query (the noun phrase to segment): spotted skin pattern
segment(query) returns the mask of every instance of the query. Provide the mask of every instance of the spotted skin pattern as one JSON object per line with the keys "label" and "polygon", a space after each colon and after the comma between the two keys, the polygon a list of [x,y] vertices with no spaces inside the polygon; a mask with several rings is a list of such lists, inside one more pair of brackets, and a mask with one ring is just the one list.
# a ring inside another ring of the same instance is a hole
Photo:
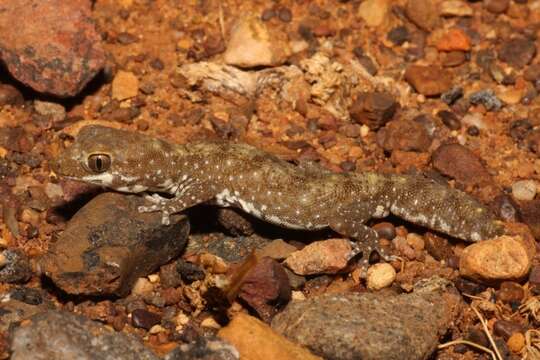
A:
{"label": "spotted skin pattern", "polygon": [[[199,142],[182,145],[171,144],[139,133],[98,126],[89,126],[82,128],[75,142],[51,164],[54,171],[64,177],[104,186],[121,192],[145,194],[149,204],[140,208],[141,212],[162,211],[164,224],[168,223],[170,215],[201,203],[212,202],[223,207],[234,206],[270,223],[292,229],[315,230],[329,227],[340,234],[357,240],[358,250],[368,254],[375,250],[385,256],[379,245],[377,233],[364,223],[372,218],[382,218],[391,213],[413,223],[468,241],[477,241],[498,235],[501,230],[500,224],[488,210],[469,195],[418,175],[386,175],[374,173],[335,173],[308,166],[296,166],[249,145],[224,142]],[[102,169],[92,169],[88,161],[93,155],[104,156],[111,161]]]}

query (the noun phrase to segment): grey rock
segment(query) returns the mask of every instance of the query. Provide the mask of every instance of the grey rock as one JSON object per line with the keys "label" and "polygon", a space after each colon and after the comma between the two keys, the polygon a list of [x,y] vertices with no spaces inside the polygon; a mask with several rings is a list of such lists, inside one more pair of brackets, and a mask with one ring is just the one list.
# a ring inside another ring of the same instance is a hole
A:
{"label": "grey rock", "polygon": [[32,271],[29,259],[20,249],[8,249],[0,252],[0,282],[15,283],[22,283],[28,281],[32,275]]}
{"label": "grey rock", "polygon": [[165,356],[164,360],[182,360],[186,359],[195,360],[238,360],[240,357],[238,352],[234,346],[222,339],[215,337],[206,338],[201,337],[192,343],[188,344],[183,344]]}
{"label": "grey rock", "polygon": [[67,312],[53,310],[31,317],[29,324],[16,328],[11,334],[12,342],[11,347],[12,353],[11,360],[24,360],[28,359],[41,360],[62,360],[66,359],[89,360],[158,360],[159,358],[139,341],[133,337],[113,331],[99,323],[78,315]]}
{"label": "grey rock", "polygon": [[289,304],[282,313],[275,316],[272,322],[272,328],[295,342],[305,346],[315,353],[327,359],[400,360],[416,360],[428,358],[438,344],[439,336],[443,335],[459,311],[461,298],[453,288],[448,288],[448,281],[438,278],[417,284],[414,293],[391,296],[380,293],[362,293],[328,294]]}

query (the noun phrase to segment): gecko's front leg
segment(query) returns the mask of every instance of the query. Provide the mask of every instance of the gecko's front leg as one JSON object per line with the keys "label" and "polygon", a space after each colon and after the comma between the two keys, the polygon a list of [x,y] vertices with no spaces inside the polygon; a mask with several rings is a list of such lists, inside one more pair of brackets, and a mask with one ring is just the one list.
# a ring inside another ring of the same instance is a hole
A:
{"label": "gecko's front leg", "polygon": [[162,213],[162,222],[165,226],[170,224],[170,215],[184,211],[186,209],[201,203],[207,202],[216,195],[208,189],[210,188],[204,184],[192,184],[184,186],[179,186],[173,198],[165,198],[156,193],[150,195],[146,195],[145,198],[152,205],[143,206],[139,206],[138,211],[141,212],[156,212],[158,211]]}

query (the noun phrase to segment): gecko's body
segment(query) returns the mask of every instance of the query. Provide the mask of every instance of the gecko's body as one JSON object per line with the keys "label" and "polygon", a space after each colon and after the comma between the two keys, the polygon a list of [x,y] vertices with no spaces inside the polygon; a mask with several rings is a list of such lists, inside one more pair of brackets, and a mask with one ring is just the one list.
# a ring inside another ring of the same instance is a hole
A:
{"label": "gecko's body", "polygon": [[[213,201],[222,206],[234,206],[268,222],[288,228],[314,230],[328,227],[343,235],[357,239],[364,251],[379,250],[376,232],[364,224],[368,219],[384,217],[391,213],[411,222],[469,241],[476,241],[494,236],[501,230],[498,223],[485,207],[468,195],[420,176],[400,175],[385,175],[373,173],[335,173],[311,167],[298,167],[249,145],[224,142],[204,142],[175,145],[137,133],[98,126],[88,126],[81,130],[74,144],[53,163],[54,172],[66,177],[105,186],[122,192],[154,194],[148,197],[151,203],[140,211],[162,211],[166,223],[169,215],[201,203]],[[169,199],[157,194],[169,194]]]}

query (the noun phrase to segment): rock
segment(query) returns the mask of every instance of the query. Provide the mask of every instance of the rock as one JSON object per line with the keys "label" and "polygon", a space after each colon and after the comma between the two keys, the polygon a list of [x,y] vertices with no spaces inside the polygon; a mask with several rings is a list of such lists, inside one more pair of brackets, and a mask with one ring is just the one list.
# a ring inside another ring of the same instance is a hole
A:
{"label": "rock", "polygon": [[199,337],[193,342],[186,344],[181,344],[165,356],[164,360],[184,360],[188,359],[191,360],[240,360],[240,355],[237,349],[228,342],[213,336],[211,337]]}
{"label": "rock", "polygon": [[16,360],[30,359],[41,360],[61,360],[66,359],[91,360],[107,360],[111,359],[124,360],[156,360],[160,359],[136,339],[119,332],[113,331],[101,324],[79,315],[61,311],[49,311],[44,313],[33,316],[29,323],[14,329],[12,336],[12,354],[11,359]]}
{"label": "rock", "polygon": [[493,330],[495,334],[495,335],[503,337],[505,340],[509,339],[512,335],[518,332],[520,332],[524,330],[522,325],[519,324],[511,321],[505,320],[498,320],[494,323],[493,328]]}
{"label": "rock", "polygon": [[470,94],[469,98],[469,102],[474,105],[478,104],[482,104],[488,111],[498,111],[503,105],[501,101],[491,89],[481,90]]}
{"label": "rock", "polygon": [[14,289],[11,293],[0,295],[0,299],[2,306],[0,312],[0,332],[6,332],[11,328],[15,327],[22,321],[29,318],[34,315],[48,310],[52,308],[52,304],[48,302],[41,302],[37,304],[29,304],[23,301],[15,299],[12,295],[13,291],[19,291]]}
{"label": "rock", "polygon": [[155,313],[142,309],[135,309],[131,314],[131,320],[134,327],[141,328],[148,330],[154,326],[161,323],[161,316]]}
{"label": "rock", "polygon": [[398,105],[394,98],[391,94],[384,92],[364,92],[359,94],[351,106],[349,110],[352,119],[358,123],[367,125],[373,130],[378,129],[392,119],[398,107]]}
{"label": "rock", "polygon": [[496,292],[496,296],[498,300],[502,301],[504,303],[521,303],[525,295],[524,289],[516,282],[509,281],[505,281],[501,283],[500,289]]}
{"label": "rock", "polygon": [[427,251],[434,259],[439,261],[444,260],[448,260],[454,255],[453,250],[449,243],[447,239],[441,237],[431,233],[427,233],[425,236],[425,247]]}
{"label": "rock", "polygon": [[535,180],[520,180],[522,181],[517,181],[512,184],[512,195],[515,200],[524,201],[529,201],[534,199],[536,195],[538,185]]}
{"label": "rock", "polygon": [[458,313],[461,299],[454,290],[446,291],[447,281],[435,278],[417,285],[414,293],[390,296],[386,293],[360,293],[326,294],[301,301],[293,301],[272,320],[272,328],[294,341],[309,348],[316,354],[330,360],[366,359],[405,360],[426,359],[436,349],[440,336],[445,333]]}
{"label": "rock", "polygon": [[388,40],[389,40],[396,45],[401,45],[406,42],[410,40],[410,34],[408,30],[405,26],[398,26],[392,29],[391,29],[387,36]]}
{"label": "rock", "polygon": [[29,280],[32,275],[32,270],[30,262],[27,256],[20,249],[6,249],[0,253],[0,282],[13,283],[23,283]]}
{"label": "rock", "polygon": [[367,0],[362,2],[358,8],[358,16],[370,27],[377,27],[383,24],[388,17],[389,7],[389,0]]}
{"label": "rock", "polygon": [[[526,68],[523,74],[524,79],[531,82],[535,82],[539,80],[540,80],[540,63],[535,63],[537,64],[532,64]],[[0,97],[0,104],[2,104],[1,95]]]}
{"label": "rock", "polygon": [[515,333],[507,340],[508,349],[514,353],[521,353],[526,344],[526,340],[525,336],[521,333]]}
{"label": "rock", "polygon": [[535,238],[540,239],[540,199],[533,199],[535,200],[519,202],[518,207],[518,212],[521,219],[525,224],[527,224]]}
{"label": "rock", "polygon": [[233,344],[240,354],[240,359],[251,360],[266,360],[270,359],[291,360],[322,360],[321,358],[312,354],[307,350],[285,338],[272,330],[269,326],[257,319],[246,314],[238,313],[227,326],[223,328],[218,332],[218,336]]}
{"label": "rock", "polygon": [[266,321],[270,321],[277,311],[277,306],[287,303],[291,297],[291,288],[287,274],[281,264],[270,258],[262,258],[249,271],[243,279],[241,288],[238,296],[253,308],[262,319]]}
{"label": "rock", "polygon": [[432,159],[433,167],[442,174],[450,177],[463,184],[486,184],[492,182],[491,177],[479,158],[467,148],[459,144],[443,144],[433,152]]}
{"label": "rock", "polygon": [[273,33],[267,26],[265,22],[254,16],[243,15],[232,28],[230,38],[224,56],[225,64],[248,68],[259,66],[275,66],[283,64],[291,53],[288,44],[284,35],[280,33]]}
{"label": "rock", "polygon": [[534,41],[524,38],[514,38],[503,42],[498,52],[498,58],[502,61],[507,63],[511,66],[517,69],[521,69],[531,62],[535,55],[537,50]]}
{"label": "rock", "polygon": [[406,119],[390,121],[384,128],[379,130],[376,137],[377,143],[380,146],[386,151],[396,151],[394,150],[424,152],[428,150],[431,144],[432,140],[424,126],[418,122]]}
{"label": "rock", "polygon": [[172,217],[171,225],[166,226],[161,223],[161,213],[139,213],[136,208],[144,203],[143,197],[132,195],[128,196],[116,193],[104,193],[94,198],[74,215],[57,241],[52,244],[49,251],[40,261],[40,266],[59,288],[71,294],[102,295],[123,295],[129,292],[137,278],[148,275],[159,267],[179,255],[186,243],[189,230],[189,224],[186,218],[180,215]]}
{"label": "rock", "polygon": [[448,71],[432,65],[428,66],[414,65],[410,65],[405,72],[405,80],[418,92],[426,96],[436,96],[446,92],[452,87],[452,78]]}
{"label": "rock", "polygon": [[437,41],[436,46],[439,51],[469,51],[471,48],[471,42],[469,38],[466,33],[462,29],[454,28],[449,30]]}
{"label": "rock", "polygon": [[392,265],[385,263],[378,263],[373,265],[368,269],[367,274],[367,285],[368,289],[373,290],[379,290],[389,286],[393,283],[396,277],[396,272]]}
{"label": "rock", "polygon": [[33,148],[34,142],[32,136],[28,133],[21,127],[17,126],[18,127],[0,127],[0,146],[8,150],[18,152],[28,152]]}
{"label": "rock", "polygon": [[289,244],[281,239],[276,239],[271,242],[261,249],[257,251],[257,255],[262,258],[263,257],[268,257],[277,260],[282,260],[288,257],[289,255],[298,250],[295,246]]}
{"label": "rock", "polygon": [[455,113],[446,110],[442,110],[437,113],[437,115],[441,120],[445,126],[449,128],[451,130],[459,130],[461,127],[461,122],[460,120]]}
{"label": "rock", "polygon": [[112,82],[112,88],[111,92],[112,94],[112,98],[120,101],[132,98],[138,95],[139,85],[139,80],[133,73],[125,71],[118,71],[114,78]]}
{"label": "rock", "polygon": [[346,267],[349,260],[358,253],[354,250],[350,241],[343,239],[328,239],[330,240],[316,241],[306,246],[301,250],[294,252],[285,260],[284,264],[295,273],[299,275],[307,275],[327,273],[336,273]]}
{"label": "rock", "polygon": [[506,12],[509,6],[510,2],[510,0],[484,0],[484,5],[487,10],[492,13],[499,14]]}
{"label": "rock", "polygon": [[406,16],[416,25],[422,29],[428,31],[433,30],[437,25],[439,21],[439,15],[436,3],[432,1],[428,0],[408,0],[405,9]]}
{"label": "rock", "polygon": [[208,236],[191,235],[186,251],[187,254],[205,253],[206,252],[217,256],[227,262],[238,262],[243,260],[247,257],[254,251],[262,248],[270,242],[267,239],[254,235],[247,237],[246,236],[232,237],[221,236],[208,238]]}
{"label": "rock", "polygon": [[217,210],[218,212],[218,220],[221,225],[232,235],[236,236],[241,235],[248,236],[254,234],[254,226],[252,222],[252,218],[246,213],[233,208],[221,208]]}
{"label": "rock", "polygon": [[458,66],[466,62],[467,60],[467,56],[465,52],[461,51],[448,51],[450,52],[440,53],[441,63],[444,67],[453,67]]}
{"label": "rock", "polygon": [[529,275],[529,281],[531,284],[532,285],[540,285],[540,265],[537,265],[533,266]]}
{"label": "rock", "polygon": [[50,118],[54,123],[63,121],[66,117],[66,111],[64,107],[60,104],[45,101],[35,100],[34,103],[34,108],[37,113],[43,116]]}
{"label": "rock", "polygon": [[470,5],[467,4],[467,2],[459,0],[449,0],[441,3],[439,8],[441,16],[450,16],[467,17],[473,15],[473,10]]}
{"label": "rock", "polygon": [[388,222],[381,222],[373,226],[373,229],[378,233],[379,237],[383,238],[384,239],[391,240],[395,238],[396,236],[396,229],[394,225],[392,223]]}
{"label": "rock", "polygon": [[459,270],[461,275],[473,279],[486,282],[506,280],[518,280],[524,278],[528,273],[531,267],[531,262],[534,250],[530,249],[520,236],[508,236],[504,235],[502,236],[473,244],[464,249],[460,259],[460,266]]}
{"label": "rock", "polygon": [[0,107],[7,105],[18,106],[22,105],[24,103],[24,99],[20,91],[15,87],[8,84],[0,84]]}
{"label": "rock", "polygon": [[[91,10],[91,2],[86,0],[67,1],[59,0],[4,0],[1,5],[0,20],[0,55],[10,73],[18,80],[38,91],[64,97],[77,95],[89,81],[101,70],[105,62],[105,53],[102,47],[100,37],[90,16]],[[31,23],[25,20],[32,19]]]}

